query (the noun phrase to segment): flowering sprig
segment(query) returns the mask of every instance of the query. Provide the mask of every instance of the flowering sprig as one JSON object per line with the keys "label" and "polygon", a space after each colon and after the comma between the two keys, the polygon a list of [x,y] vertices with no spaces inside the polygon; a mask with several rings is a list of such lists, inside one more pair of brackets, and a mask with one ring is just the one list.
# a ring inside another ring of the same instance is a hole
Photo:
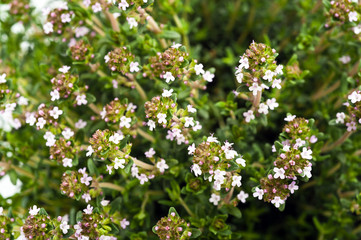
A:
{"label": "flowering sprig", "polygon": [[308,120],[289,115],[285,120],[289,122],[284,127],[281,136],[282,143],[277,141],[272,150],[277,153],[277,157],[273,163],[274,166],[268,175],[260,180],[260,188],[258,187],[254,188],[253,196],[260,200],[262,199],[267,202],[270,202],[279,208],[284,204],[287,198],[297,190],[299,189],[297,182],[298,179],[303,179],[307,180],[311,178],[312,164],[310,160],[315,159],[315,156],[312,156],[313,152],[310,145],[317,142],[317,130],[312,129],[313,120]]}
{"label": "flowering sprig", "polygon": [[11,239],[13,230],[12,229],[12,224],[14,223],[15,219],[13,218],[11,218],[5,215],[3,211],[4,211],[3,207],[0,207],[0,238],[3,239]]}
{"label": "flowering sprig", "polygon": [[360,16],[361,11],[360,7],[357,3],[357,1],[351,0],[333,0],[329,2],[325,1],[325,5],[327,9],[326,15],[328,19],[325,25],[326,29],[327,28],[344,25],[353,27],[353,31],[357,36],[361,31],[361,24],[360,26],[361,21]]}
{"label": "flowering sprig", "polygon": [[[252,100],[252,108],[243,114],[247,123],[256,118],[254,117],[255,112],[267,115],[269,111],[274,109],[279,106],[275,98],[265,100],[262,103],[262,93],[269,88],[276,88],[281,89],[281,84],[282,80],[277,77],[283,74],[283,65],[277,65],[276,60],[277,54],[276,50],[271,48],[265,44],[252,42],[250,46],[242,56],[239,62],[240,64],[236,69],[236,74],[237,82],[241,84],[240,90],[244,85],[251,93],[249,99]],[[234,93],[238,96],[238,92]]]}
{"label": "flowering sprig", "polygon": [[70,48],[70,50],[71,56],[74,61],[88,63],[94,58],[94,54],[93,51],[94,51],[91,45],[83,40],[78,40],[80,41],[76,41]]}
{"label": "flowering sprig", "polygon": [[188,223],[183,219],[182,219],[173,207],[172,206],[169,210],[168,216],[166,217],[161,218],[153,228],[153,232],[158,235],[159,239],[179,239],[183,240],[186,239],[195,238],[200,235],[200,231],[198,229],[194,229],[190,228],[190,224]]}

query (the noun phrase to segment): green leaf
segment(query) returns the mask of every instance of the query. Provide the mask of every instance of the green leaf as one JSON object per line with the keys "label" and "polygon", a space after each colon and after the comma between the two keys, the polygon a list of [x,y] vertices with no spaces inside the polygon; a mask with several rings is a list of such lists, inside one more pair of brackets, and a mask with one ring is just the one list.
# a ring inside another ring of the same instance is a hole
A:
{"label": "green leaf", "polygon": [[199,237],[202,233],[199,229],[193,228],[189,229],[191,230],[192,234],[190,238],[195,238]]}
{"label": "green leaf", "polygon": [[134,163],[135,162],[131,159],[129,159],[129,161],[127,165],[125,166],[124,170],[128,175],[130,172],[131,168]]}
{"label": "green leaf", "polygon": [[180,39],[181,37],[181,36],[178,32],[169,30],[164,30],[160,35],[161,38],[170,39]]}
{"label": "green leaf", "polygon": [[97,175],[98,177],[99,172],[98,174],[98,170],[93,160],[94,159],[89,158],[87,162],[87,166],[90,174],[93,175]]}
{"label": "green leaf", "polygon": [[75,230],[71,228],[70,228],[67,233],[68,234],[63,235],[63,238],[68,238],[74,234],[75,232]]}

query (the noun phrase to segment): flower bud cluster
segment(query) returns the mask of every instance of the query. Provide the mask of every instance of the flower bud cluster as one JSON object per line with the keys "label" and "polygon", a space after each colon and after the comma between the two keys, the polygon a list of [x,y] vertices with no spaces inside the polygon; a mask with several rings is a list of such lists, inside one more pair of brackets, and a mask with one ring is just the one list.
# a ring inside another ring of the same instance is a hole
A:
{"label": "flower bud cluster", "polygon": [[276,59],[277,55],[276,50],[271,48],[265,44],[252,42],[251,44],[239,61],[239,65],[236,69],[236,76],[238,83],[245,85],[252,94],[253,104],[253,108],[243,114],[247,123],[256,117],[254,117],[254,111],[259,112],[257,113],[267,115],[270,110],[274,110],[274,108],[278,107],[278,104],[274,98],[261,102],[262,93],[265,89],[274,88],[281,89],[281,79],[278,77],[283,74],[283,65],[277,65]]}
{"label": "flower bud cluster", "polygon": [[4,100],[6,97],[10,96],[11,92],[12,92],[8,87],[6,76],[8,75],[4,73],[0,75],[0,101]]}
{"label": "flower bud cluster", "polygon": [[50,150],[50,159],[53,159],[57,161],[57,162],[65,167],[72,167],[72,162],[74,158],[75,158],[79,151],[79,148],[72,143],[72,141],[68,140],[65,139],[61,137],[56,141],[54,145],[50,147],[49,152]]}
{"label": "flower bud cluster", "polygon": [[133,55],[127,47],[120,47],[122,48],[117,48],[107,54],[104,58],[110,70],[114,72],[115,71],[121,72],[124,75],[129,72],[131,72],[131,63],[134,63],[135,56]]}
{"label": "flower bud cluster", "polygon": [[34,205],[32,209],[29,210],[30,214],[25,221],[24,225],[22,227],[22,231],[27,239],[52,239],[53,233],[52,219],[47,215],[40,212],[41,210]]}
{"label": "flower bud cluster", "polygon": [[356,90],[349,94],[348,97],[348,101],[343,104],[347,109],[347,113],[343,112],[340,112],[336,114],[336,121],[334,121],[338,124],[345,124],[347,128],[347,131],[351,132],[352,131],[356,131],[358,125],[357,123],[361,124],[361,110],[360,112],[361,106],[361,92],[360,90]]}
{"label": "flower bud cluster", "polygon": [[[91,198],[90,194],[91,192],[93,196],[93,198],[101,194],[99,189],[95,189],[95,191],[90,192],[90,187],[91,183],[94,179],[86,173],[86,168],[82,168],[84,169],[79,169],[78,172],[74,171],[67,171],[63,174],[62,178],[62,182],[60,186],[61,192],[71,198],[79,200],[81,198],[83,198],[87,203],[90,198]],[[97,184],[92,184],[95,185]]]}
{"label": "flower bud cluster", "polygon": [[2,206],[1,208],[0,206],[0,239],[8,240],[12,239],[12,223],[14,222],[14,218],[9,218],[9,217],[4,215]]}
{"label": "flower bud cluster", "polygon": [[273,164],[274,166],[267,177],[262,178],[260,181],[261,188],[256,187],[254,191],[253,196],[268,202],[272,203],[278,208],[285,203],[285,200],[299,188],[296,184],[297,178],[304,178],[308,179],[311,178],[312,163],[309,161],[313,159],[311,145],[317,141],[316,135],[317,131],[311,129],[311,124],[308,120],[301,118],[288,117],[289,122],[285,125],[282,135],[287,138],[281,143],[276,141],[276,147],[274,146],[274,151],[277,151],[277,157]]}
{"label": "flower bud cluster", "polygon": [[74,104],[77,105],[84,105],[88,104],[85,93],[88,88],[88,86],[82,87],[77,85],[78,77],[78,76],[71,75],[69,72],[70,67],[66,66],[64,66],[58,70],[62,73],[51,79],[52,87],[53,91],[50,92],[51,97],[51,101],[55,101],[60,99],[61,98],[68,98],[72,96],[74,99]]}
{"label": "flower bud cluster", "polygon": [[29,0],[14,0],[10,2],[10,9],[9,11],[11,15],[15,15],[20,17],[29,16],[30,2]]}
{"label": "flower bud cluster", "polygon": [[89,62],[93,57],[94,59],[93,49],[90,44],[86,43],[84,40],[80,40],[70,47],[70,50],[73,61],[82,61]]}
{"label": "flower bud cluster", "polygon": [[190,224],[180,217],[176,211],[172,208],[171,208],[167,217],[165,217],[161,218],[153,228],[153,232],[158,235],[159,239],[179,239],[183,240],[188,239],[192,236],[192,233],[190,229]]}
{"label": "flower bud cluster", "polygon": [[116,97],[115,99],[105,106],[100,114],[102,119],[106,122],[110,124],[119,124],[119,126],[122,130],[123,134],[127,135],[129,134],[135,136],[136,134],[136,127],[135,129],[136,121],[135,111],[137,107],[137,106],[132,103],[128,103],[122,104],[120,100]]}
{"label": "flower bud cluster", "polygon": [[[172,47],[166,50],[162,53],[157,53],[157,55],[153,57],[149,58],[149,63],[143,67],[143,76],[148,77],[152,79],[160,79],[164,81],[169,84],[177,79],[193,89],[205,89],[205,83],[213,81],[214,76],[211,72],[203,70],[203,64],[198,64],[194,59],[191,63],[189,59],[189,54],[184,51],[180,44],[174,44]],[[203,77],[196,77],[196,80],[191,79],[192,73]]]}
{"label": "flower bud cluster", "polygon": [[360,11],[359,6],[353,2],[355,1],[347,0],[334,0],[336,1],[331,0],[330,3],[329,10],[325,13],[328,18],[327,22],[325,26],[328,27],[332,27],[342,25],[349,22],[351,23],[354,22],[359,23],[360,17],[359,13]]}
{"label": "flower bud cluster", "polygon": [[[219,142],[216,137],[211,136],[196,147],[194,143],[188,147],[189,154],[193,156],[193,163],[191,170],[195,176],[199,176],[203,174],[204,178],[213,183],[213,187],[215,191],[220,191],[223,187],[227,191],[234,186],[240,187],[242,177],[239,175],[240,171],[239,165],[245,167],[245,161],[240,154],[237,153],[232,147],[233,143],[225,142],[223,146]],[[210,201],[217,205],[221,198],[216,194],[212,194]]]}
{"label": "flower bud cluster", "polygon": [[60,34],[68,32],[72,32],[71,28],[69,25],[70,22],[74,23],[73,19],[75,15],[73,11],[69,11],[66,2],[65,4],[59,8],[54,9],[47,14],[47,20],[45,24],[43,25],[44,33],[47,34],[54,32],[60,35]]}
{"label": "flower bud cluster", "polygon": [[202,127],[198,121],[194,120],[194,117],[191,117],[191,113],[195,113],[196,109],[191,106],[193,105],[188,105],[186,109],[177,109],[177,104],[171,97],[173,90],[164,90],[162,97],[158,96],[153,98],[149,101],[145,103],[145,110],[146,116],[149,120],[146,124],[152,132],[155,128],[156,124],[161,126],[164,128],[169,128],[168,133],[166,138],[172,141],[177,141],[178,146],[183,143],[187,144],[192,137],[190,132],[195,132],[201,129]]}

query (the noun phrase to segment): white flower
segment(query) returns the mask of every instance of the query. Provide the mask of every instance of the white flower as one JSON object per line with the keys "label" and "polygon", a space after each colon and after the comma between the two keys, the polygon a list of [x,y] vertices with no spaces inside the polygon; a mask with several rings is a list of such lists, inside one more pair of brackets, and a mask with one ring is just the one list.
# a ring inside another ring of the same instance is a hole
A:
{"label": "white flower", "polygon": [[100,202],[102,206],[107,206],[108,205],[110,201],[108,200],[107,200],[104,199]]}
{"label": "white flower", "polygon": [[129,6],[129,5],[126,0],[121,0],[121,1],[118,6],[118,8],[123,10],[124,12]]}
{"label": "white flower", "polygon": [[265,73],[265,75],[263,77],[264,80],[268,80],[270,83],[272,81],[274,76],[275,76],[275,73],[270,70],[267,70]]}
{"label": "white flower", "polygon": [[88,204],[86,209],[83,210],[85,214],[90,215],[92,213],[93,209],[93,207],[89,204]]}
{"label": "white flower", "polygon": [[312,168],[313,167],[306,167],[303,169],[302,176],[302,177],[306,176],[307,178],[311,178],[312,176],[311,172]]}
{"label": "white flower", "polygon": [[243,184],[241,182],[242,176],[238,176],[234,175],[236,176],[232,176],[232,186],[236,186],[239,187]]}
{"label": "white flower", "polygon": [[188,149],[188,154],[191,155],[193,155],[196,149],[194,142],[193,144],[188,146],[187,151]]}
{"label": "white flower", "polygon": [[4,215],[3,214],[3,207],[0,207],[0,216]]}
{"label": "white flower", "polygon": [[5,79],[6,75],[4,72],[1,76],[0,74],[0,84],[5,83],[6,83],[7,80]]}
{"label": "white flower", "polygon": [[139,63],[137,62],[131,62],[130,65],[130,72],[138,72],[140,70],[139,65]]}
{"label": "white flower", "polygon": [[187,111],[190,113],[195,113],[197,111],[192,105],[188,105],[187,107]]}
{"label": "white flower", "polygon": [[236,78],[238,83],[242,83],[244,75],[242,75],[244,74],[240,72],[236,74]]}
{"label": "white flower", "polygon": [[45,34],[48,34],[54,31],[53,28],[53,24],[50,22],[48,22],[43,25],[43,29]]}
{"label": "white flower", "polygon": [[197,131],[201,129],[202,129],[202,125],[200,125],[199,121],[196,121],[196,123],[194,127],[193,128],[192,127],[193,131]]}
{"label": "white flower", "polygon": [[207,138],[207,142],[212,143],[210,142],[214,142],[218,143],[219,142],[216,137],[213,136],[213,134]]}
{"label": "white flower", "polygon": [[92,9],[94,12],[95,13],[100,12],[102,9],[100,3],[95,3],[92,7]]}
{"label": "white flower", "polygon": [[353,30],[356,35],[360,34],[361,32],[361,25],[358,25],[354,27]]}
{"label": "white flower", "polygon": [[202,174],[201,168],[200,168],[198,164],[193,164],[191,167],[191,171],[193,172],[196,177],[197,177]]}
{"label": "white flower", "polygon": [[271,199],[271,203],[275,205],[276,208],[279,208],[280,206],[281,205],[285,203],[286,202],[279,197],[277,195],[272,201]]}
{"label": "white flower", "polygon": [[120,119],[120,127],[130,128],[131,126],[131,118],[128,118],[124,116],[123,115]]}
{"label": "white flower", "polygon": [[239,62],[241,64],[237,67],[240,69],[244,69],[242,68],[248,69],[249,67],[249,62],[247,57],[244,57],[242,56]]}
{"label": "white flower", "polygon": [[289,122],[294,120],[296,117],[295,115],[288,114],[286,118],[284,120]]}
{"label": "white flower", "polygon": [[40,208],[38,208],[35,204],[32,209],[31,207],[29,210],[29,214],[33,216],[37,215],[40,210]]}
{"label": "white flower", "polygon": [[355,11],[350,12],[348,15],[350,23],[351,22],[357,21],[358,19],[358,13]]}
{"label": "white flower", "polygon": [[85,173],[83,173],[83,177],[81,177],[81,183],[86,184],[84,185],[88,186],[90,185],[90,181],[92,181],[92,177],[89,176]]}
{"label": "white flower", "polygon": [[22,96],[20,96],[18,100],[18,104],[21,105],[28,105],[28,99]]}
{"label": "white flower", "polygon": [[125,139],[124,138],[124,135],[117,133],[115,133],[115,134],[109,137],[109,141],[114,143],[115,144],[119,144],[121,140]]}
{"label": "white flower", "polygon": [[75,124],[75,128],[80,129],[84,128],[87,124],[87,122],[81,119],[79,119]]}
{"label": "white flower", "polygon": [[198,64],[194,66],[194,69],[196,73],[196,75],[204,74],[205,72],[203,69],[203,64]]}
{"label": "white flower", "polygon": [[246,163],[245,158],[244,160],[242,156],[241,156],[235,160],[237,164],[238,164],[244,167],[246,166]]}
{"label": "white flower", "polygon": [[267,105],[264,103],[260,103],[259,106],[258,112],[261,113],[266,114],[264,115],[268,114],[269,110],[268,112],[268,105]]}
{"label": "white flower", "polygon": [[166,116],[166,114],[160,113],[157,114],[158,122],[159,124],[163,124],[161,123],[166,124],[167,123]]}
{"label": "white flower", "polygon": [[150,148],[146,153],[145,151],[145,156],[148,158],[152,158],[155,154],[156,153],[153,148]]}
{"label": "white flower", "polygon": [[280,168],[274,167],[273,171],[275,172],[274,177],[275,179],[279,178],[281,179],[285,179],[285,175],[283,174],[285,174],[285,170],[282,168]]}
{"label": "white flower", "polygon": [[87,157],[90,157],[94,151],[92,147],[90,146],[88,146],[87,150],[88,152],[86,154]]}
{"label": "white flower", "polygon": [[192,126],[193,128],[194,124],[195,126],[194,121],[193,117],[185,117],[185,121],[184,126],[187,127]]}
{"label": "white flower", "polygon": [[306,143],[306,141],[301,139],[302,138],[297,138],[299,139],[296,139],[295,149],[296,149],[300,147],[305,145]]}
{"label": "white flower", "polygon": [[250,121],[255,119],[255,118],[254,114],[252,110],[248,110],[248,111],[243,113],[243,115],[245,118],[245,120],[247,123],[250,122]]}
{"label": "white flower", "polygon": [[203,75],[203,79],[208,82],[213,82],[213,78],[216,76],[209,71],[206,71]]}
{"label": "white flower", "polygon": [[281,85],[280,85],[282,81],[279,79],[275,79],[272,84],[272,88],[274,88],[281,89]]}
{"label": "white flower", "polygon": [[357,127],[356,129],[356,123],[354,122],[348,122],[347,124],[346,122],[347,130],[347,131],[351,132],[352,131],[356,131]]}
{"label": "white flower", "polygon": [[49,131],[48,131],[44,134],[43,138],[46,140],[50,138],[55,138],[55,135]]}
{"label": "white flower", "polygon": [[114,169],[118,169],[119,168],[124,169],[125,166],[124,165],[126,161],[124,160],[126,159],[121,159],[115,158],[114,161]]}
{"label": "white flower", "polygon": [[297,191],[299,188],[296,184],[295,180],[294,182],[293,180],[292,183],[288,185],[288,188],[290,191],[292,195],[296,189]]}
{"label": "white flower", "polygon": [[308,151],[306,147],[303,147],[303,149],[301,153],[301,157],[304,159],[312,160],[310,159],[312,159],[312,155],[310,154],[312,154],[312,150],[310,148]]}
{"label": "white flower", "polygon": [[171,97],[174,90],[172,89],[169,90],[163,89],[162,97]]}
{"label": "white flower", "polygon": [[147,123],[147,125],[149,128],[149,130],[153,131],[154,130],[156,126],[155,127],[155,122],[153,120],[149,120]]}
{"label": "white flower", "polygon": [[164,174],[165,169],[168,169],[169,167],[166,163],[166,162],[163,158],[161,161],[157,162],[156,166],[162,174],[163,172]]}
{"label": "white flower", "polygon": [[82,196],[82,200],[83,198],[85,202],[88,203],[91,199],[91,197],[89,193],[84,193]]}
{"label": "white flower", "polygon": [[70,227],[67,222],[68,221],[62,221],[60,225],[61,226],[59,226],[63,233],[63,234],[67,234]]}
{"label": "white flower", "polygon": [[72,159],[66,158],[65,158],[61,161],[63,162],[63,166],[66,167],[72,167]]}
{"label": "white flower", "polygon": [[279,106],[279,104],[277,103],[275,98],[271,98],[273,99],[267,99],[266,103],[271,111],[272,110],[273,110]]}
{"label": "white flower", "polygon": [[60,99],[60,95],[58,91],[56,90],[54,90],[50,92],[51,97],[51,101],[54,101]]}
{"label": "white flower", "polygon": [[59,71],[65,74],[66,73],[70,70],[70,67],[65,65],[58,69]]}
{"label": "white flower", "polygon": [[70,139],[74,134],[74,133],[70,128],[66,128],[66,129],[62,131],[62,135],[63,135],[65,139]]}
{"label": "white flower", "polygon": [[36,114],[32,113],[26,116],[26,123],[27,123],[31,126],[33,126],[34,125],[36,121],[35,115]]}
{"label": "white flower", "polygon": [[43,117],[39,117],[41,118],[38,118],[38,120],[36,124],[36,126],[40,128],[41,130],[43,128],[46,123],[46,121]]}
{"label": "white flower", "polygon": [[255,188],[255,192],[253,193],[253,197],[257,198],[257,196],[260,201],[263,197],[264,193],[264,191],[263,190],[257,187]]}
{"label": "white flower", "polygon": [[283,65],[278,65],[276,68],[275,73],[278,75],[282,75],[283,73]]}
{"label": "white flower", "polygon": [[173,41],[173,46],[172,44],[171,48],[177,49],[183,45],[179,43],[174,43]]}
{"label": "white flower", "polygon": [[107,55],[105,56],[104,57],[105,63],[109,63],[108,62],[110,59],[111,58]]}
{"label": "white flower", "polygon": [[166,83],[169,83],[171,80],[172,82],[176,79],[175,78],[172,74],[171,72],[166,72],[163,76],[164,79],[165,77]]}
{"label": "white flower", "polygon": [[76,97],[77,105],[79,105],[79,106],[83,104],[84,105],[86,105],[88,103],[86,99],[86,95],[84,94],[80,95],[79,95]]}
{"label": "white flower", "polygon": [[129,222],[129,220],[128,222],[126,218],[125,218],[120,222],[121,228],[125,229],[130,223]]}
{"label": "white flower", "polygon": [[249,90],[252,91],[253,95],[256,96],[258,92],[262,91],[262,87],[258,85],[259,84],[254,82],[250,88],[249,86]]}
{"label": "white flower", "polygon": [[347,55],[346,55],[344,56],[343,56],[338,59],[341,63],[346,64],[350,62],[351,61],[351,57]]}
{"label": "white flower", "polygon": [[71,15],[68,13],[64,13],[62,14],[61,15],[61,22],[66,23],[71,21],[71,17],[70,19]]}
{"label": "white flower", "polygon": [[146,177],[148,176],[146,175],[142,173],[143,174],[141,174],[137,177],[140,182],[141,185],[145,184],[144,183],[149,181],[150,180]]}
{"label": "white flower", "polygon": [[348,97],[349,100],[353,103],[355,103],[361,101],[361,94],[359,93],[357,92],[359,91],[353,91]]}
{"label": "white flower", "polygon": [[216,206],[217,206],[220,200],[221,199],[219,195],[212,193],[211,198],[208,200],[215,205]]}
{"label": "white flower", "polygon": [[134,28],[132,27],[137,27],[138,25],[137,20],[136,22],[135,18],[127,17],[128,24],[130,25],[130,29]]}
{"label": "white flower", "polygon": [[56,141],[55,136],[54,137],[50,137],[47,139],[46,146],[50,147],[54,146]]}
{"label": "white flower", "polygon": [[237,196],[237,199],[241,201],[243,203],[245,203],[247,198],[249,197],[249,194],[245,193],[243,190],[241,191],[240,192]]}
{"label": "white flower", "polygon": [[107,170],[105,171],[108,171],[109,175],[113,174],[112,173],[113,166],[109,165],[106,165]]}

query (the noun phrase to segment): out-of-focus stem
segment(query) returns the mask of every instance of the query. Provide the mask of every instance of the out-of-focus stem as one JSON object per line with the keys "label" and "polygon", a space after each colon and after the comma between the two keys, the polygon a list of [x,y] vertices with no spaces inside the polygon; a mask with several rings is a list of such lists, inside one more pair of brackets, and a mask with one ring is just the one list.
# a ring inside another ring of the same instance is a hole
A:
{"label": "out-of-focus stem", "polygon": [[355,132],[353,131],[348,131],[346,132],[336,141],[332,144],[331,145],[327,145],[327,144],[321,149],[321,153],[324,153],[329,151],[340,145],[346,141],[352,134],[353,133]]}
{"label": "out-of-focus stem", "polygon": [[231,197],[233,196],[234,190],[235,187],[233,186],[224,199],[224,203],[227,204],[229,204]]}
{"label": "out-of-focus stem", "polygon": [[100,182],[99,184],[98,182],[98,187],[102,188],[106,188],[115,190],[120,191],[120,192],[124,190],[124,188],[122,187],[109,182]]}
{"label": "out-of-focus stem", "polygon": [[94,29],[97,33],[103,37],[105,37],[105,35],[104,31],[99,28],[98,26],[88,19],[86,19],[86,23]]}
{"label": "out-of-focus stem", "polygon": [[94,103],[90,103],[89,105],[88,103],[88,107],[94,111],[95,113],[99,115],[100,114],[100,110],[98,109]]}
{"label": "out-of-focus stem", "polygon": [[132,157],[130,158],[133,160],[134,164],[135,164],[139,167],[144,168],[142,169],[153,170],[155,168],[154,165],[148,164],[141,161]]}
{"label": "out-of-focus stem", "polygon": [[183,28],[183,26],[177,14],[175,14],[174,13],[173,18],[175,22],[177,27],[181,29],[181,33],[183,38],[183,43],[187,49],[188,53],[191,50],[190,47],[189,39],[187,34],[185,32]]}
{"label": "out-of-focus stem", "polygon": [[252,109],[250,110],[255,111],[256,109],[259,105],[260,104],[262,95],[262,91],[258,91],[256,96],[253,100],[252,107]]}
{"label": "out-of-focus stem", "polygon": [[145,138],[146,139],[153,143],[155,143],[155,141],[156,141],[154,137],[143,131],[142,129],[138,128],[137,130],[138,134]]}
{"label": "out-of-focus stem", "polygon": [[195,216],[193,212],[192,212],[184,201],[180,196],[178,199],[180,203],[184,208],[188,214],[192,217],[193,217]]}

